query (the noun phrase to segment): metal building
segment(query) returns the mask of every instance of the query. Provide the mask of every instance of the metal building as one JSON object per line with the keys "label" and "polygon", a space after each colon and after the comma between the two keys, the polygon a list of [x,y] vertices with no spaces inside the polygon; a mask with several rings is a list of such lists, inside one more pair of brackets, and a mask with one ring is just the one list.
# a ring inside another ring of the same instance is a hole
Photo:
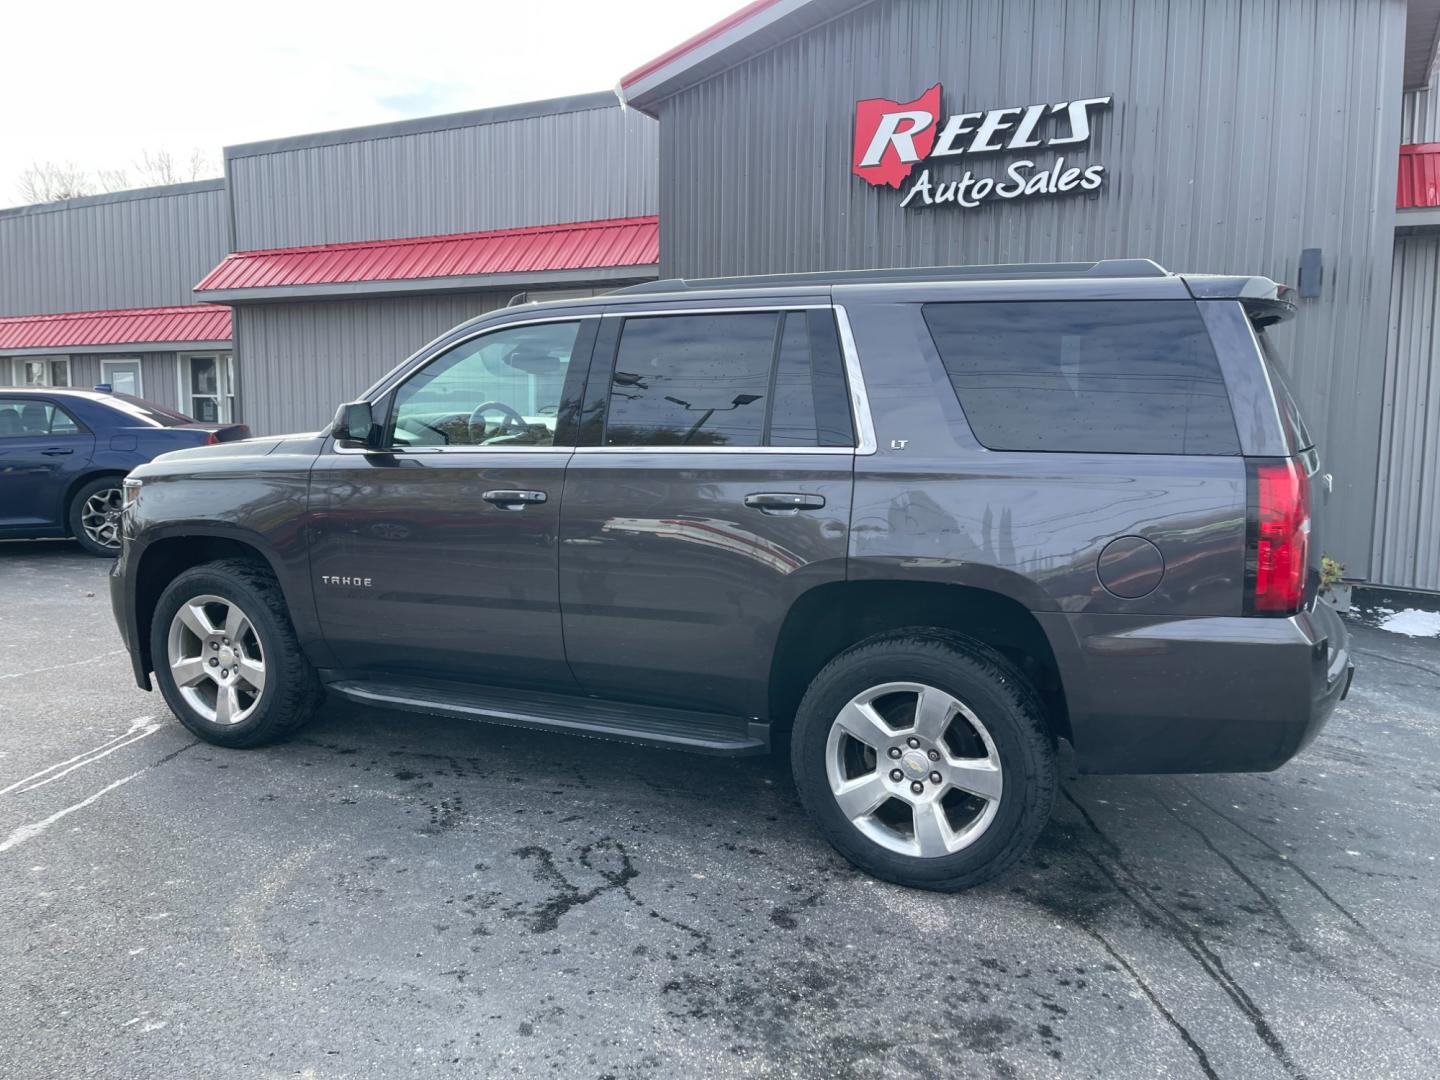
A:
{"label": "metal building", "polygon": [[226,308],[198,304],[192,286],[228,250],[225,184],[219,180],[149,188],[0,211],[0,385],[67,385],[87,387],[101,383],[207,419],[229,419],[235,411],[230,313]]}
{"label": "metal building", "polygon": [[[620,96],[660,122],[661,274],[689,276],[821,269],[1147,257],[1177,271],[1263,274],[1300,286],[1302,312],[1286,331],[1294,382],[1333,473],[1327,546],[1355,578],[1439,589],[1433,309],[1440,253],[1432,236],[1396,238],[1397,161],[1403,121],[1435,108],[1401,92],[1424,85],[1434,54],[1438,3],[1430,0],[759,0],[621,80]],[[1391,308],[1392,261],[1402,290]]]}
{"label": "metal building", "polygon": [[654,122],[601,93],[231,147],[225,150],[233,251],[197,284],[196,297],[233,306],[246,423],[258,432],[318,429],[336,409],[429,340],[464,319],[503,306],[522,291],[534,298],[594,291],[655,277],[658,260],[656,134]]}

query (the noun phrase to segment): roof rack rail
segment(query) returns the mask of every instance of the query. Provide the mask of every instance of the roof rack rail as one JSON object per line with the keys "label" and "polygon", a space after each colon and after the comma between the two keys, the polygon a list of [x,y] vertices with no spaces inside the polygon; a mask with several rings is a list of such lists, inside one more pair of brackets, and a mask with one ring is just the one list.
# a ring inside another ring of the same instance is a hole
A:
{"label": "roof rack rail", "polygon": [[1021,279],[1165,277],[1170,273],[1151,259],[1128,258],[1082,262],[1030,263],[832,271],[693,279],[674,278],[651,281],[615,290],[615,294],[627,295],[741,288],[960,281]]}

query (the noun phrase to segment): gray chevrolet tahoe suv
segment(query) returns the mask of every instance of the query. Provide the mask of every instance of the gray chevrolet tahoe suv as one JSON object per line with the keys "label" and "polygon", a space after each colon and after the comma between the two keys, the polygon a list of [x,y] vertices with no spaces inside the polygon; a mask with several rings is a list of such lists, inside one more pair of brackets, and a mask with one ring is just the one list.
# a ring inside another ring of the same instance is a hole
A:
{"label": "gray chevrolet tahoe suv", "polygon": [[198,737],[233,748],[274,741],[313,716],[324,694],[371,705],[725,755],[761,753],[788,737],[798,791],[818,827],[845,857],[880,878],[947,891],[983,882],[1013,864],[1042,830],[1055,798],[1057,741],[1071,743],[1080,768],[1098,773],[1272,770],[1305,747],[1347,689],[1352,672],[1343,624],[1316,598],[1320,549],[1312,524],[1328,480],[1267,343],[1268,327],[1294,313],[1283,288],[1264,278],[1174,275],[1143,259],[1082,264],[980,267],[658,282],[591,299],[514,306],[468,322],[428,345],[339,412],[328,431],[167,454],[127,479],[123,550],[112,578],[113,605],[142,688],[154,673],[170,709]]}

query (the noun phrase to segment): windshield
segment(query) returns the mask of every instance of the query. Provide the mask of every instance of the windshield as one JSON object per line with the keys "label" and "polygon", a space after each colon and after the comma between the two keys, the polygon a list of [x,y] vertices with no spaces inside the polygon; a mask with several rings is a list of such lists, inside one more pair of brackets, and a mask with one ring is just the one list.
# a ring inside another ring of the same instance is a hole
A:
{"label": "windshield", "polygon": [[132,417],[155,426],[170,427],[196,423],[192,418],[171,410],[166,409],[151,402],[123,394],[109,394],[105,400],[110,406]]}
{"label": "windshield", "polygon": [[1265,330],[1257,328],[1256,335],[1260,343],[1270,381],[1274,391],[1287,441],[1292,454],[1311,449],[1315,444],[1306,426],[1281,365],[1275,343]]}

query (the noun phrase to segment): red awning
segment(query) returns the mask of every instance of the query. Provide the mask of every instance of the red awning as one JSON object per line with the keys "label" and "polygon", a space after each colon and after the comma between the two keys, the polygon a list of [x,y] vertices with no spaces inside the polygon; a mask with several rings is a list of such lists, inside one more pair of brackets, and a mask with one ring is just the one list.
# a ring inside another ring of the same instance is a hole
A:
{"label": "red awning", "polygon": [[1440,143],[1404,144],[1400,148],[1397,190],[1397,209],[1440,207]]}
{"label": "red awning", "polygon": [[654,266],[659,260],[658,218],[650,216],[481,232],[240,252],[229,255],[196,286],[197,293],[365,282],[401,281],[574,270]]}
{"label": "red awning", "polygon": [[229,342],[231,338],[231,312],[228,307],[215,305],[190,305],[178,307],[145,308],[7,317],[0,317],[0,351],[45,349],[74,350],[98,346]]}

